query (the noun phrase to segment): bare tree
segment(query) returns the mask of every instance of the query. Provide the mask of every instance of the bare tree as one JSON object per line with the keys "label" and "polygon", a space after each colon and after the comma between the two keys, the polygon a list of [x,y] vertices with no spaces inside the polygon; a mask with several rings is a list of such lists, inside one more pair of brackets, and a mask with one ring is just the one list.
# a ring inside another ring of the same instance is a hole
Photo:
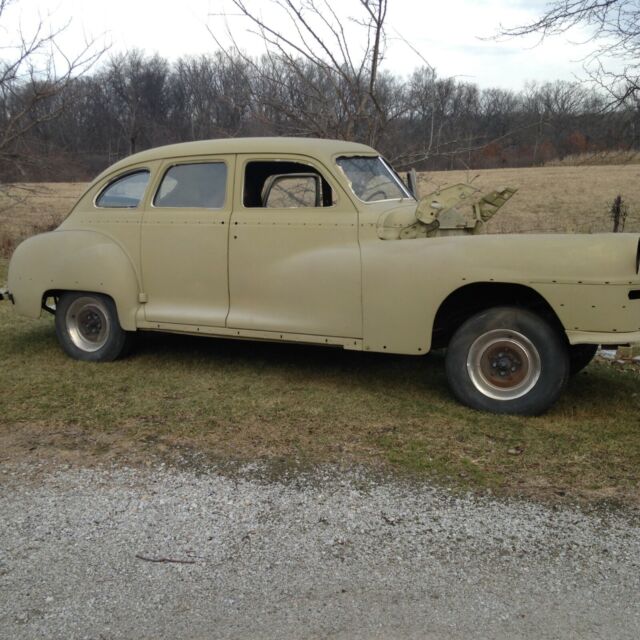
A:
{"label": "bare tree", "polygon": [[[60,35],[67,28],[68,23],[60,27],[55,27],[41,20],[30,33],[19,32],[14,42],[8,42],[2,48],[2,57],[0,61],[0,172],[15,178],[20,176],[26,166],[37,161],[37,155],[29,145],[29,135],[40,125],[55,119],[68,107],[64,98],[65,90],[75,78],[87,72],[103,54],[104,48],[97,47],[94,41],[88,42],[76,53],[72,55],[61,50],[57,43]],[[0,29],[11,5],[17,4],[16,0],[0,0]]]}
{"label": "bare tree", "polygon": [[210,56],[184,57],[178,60],[169,79],[172,103],[170,113],[173,129],[179,132],[181,139],[188,140],[239,135],[246,123],[245,117],[250,101],[250,93],[247,82],[246,66],[241,60],[235,59],[230,61],[221,51]]}
{"label": "bare tree", "polygon": [[167,102],[169,98],[167,89],[169,66],[166,60],[157,55],[146,57],[141,50],[132,50],[126,53],[114,56],[108,61],[106,67],[100,75],[109,107],[110,116],[119,131],[117,154],[131,154],[143,148],[158,144],[166,135],[166,130],[168,107]]}
{"label": "bare tree", "polygon": [[[263,12],[247,0],[231,0],[239,15],[247,19],[252,26],[252,31],[266,44],[266,53],[261,64],[243,54],[229,32],[235,55],[243,59],[257,87],[269,86],[267,101],[252,100],[263,109],[262,117],[281,116],[278,129],[282,130],[288,123],[291,131],[301,135],[317,135],[359,140],[375,144],[387,124],[388,115],[385,111],[379,95],[379,68],[384,55],[385,41],[384,25],[387,12],[387,0],[358,0],[360,15],[350,17],[350,24],[364,32],[364,49],[357,51],[345,25],[329,0],[269,0],[268,11]],[[224,50],[219,37],[210,30],[218,45]],[[291,104],[294,97],[297,105]]]}
{"label": "bare tree", "polygon": [[585,69],[590,79],[609,93],[611,97],[610,106],[616,106],[629,101],[637,102],[640,89],[640,0],[556,0],[548,4],[542,15],[530,23],[513,27],[500,27],[500,34],[508,36],[522,36],[530,34],[537,34],[544,38],[548,36],[564,33],[575,27],[586,29],[589,41],[593,44],[593,50],[584,61]]}

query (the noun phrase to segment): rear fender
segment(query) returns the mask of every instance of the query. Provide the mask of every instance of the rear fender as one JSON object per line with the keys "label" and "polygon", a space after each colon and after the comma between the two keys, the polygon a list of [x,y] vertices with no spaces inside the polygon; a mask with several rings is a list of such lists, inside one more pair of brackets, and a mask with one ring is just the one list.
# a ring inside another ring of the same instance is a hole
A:
{"label": "rear fender", "polygon": [[123,248],[111,238],[98,232],[81,230],[58,230],[34,236],[19,245],[13,254],[9,267],[8,288],[14,299],[16,310],[21,315],[34,318],[40,317],[44,295],[51,292],[82,291],[102,293],[111,297],[115,302],[121,326],[126,330],[136,330],[135,314],[139,306],[140,281],[132,261]]}

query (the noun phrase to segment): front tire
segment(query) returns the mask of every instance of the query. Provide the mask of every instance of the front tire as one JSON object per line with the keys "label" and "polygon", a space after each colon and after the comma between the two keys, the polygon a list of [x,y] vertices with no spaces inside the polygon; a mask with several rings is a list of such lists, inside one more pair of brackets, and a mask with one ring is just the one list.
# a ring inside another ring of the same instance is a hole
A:
{"label": "front tire", "polygon": [[527,310],[510,307],[497,307],[479,313],[471,317],[456,331],[449,344],[446,359],[446,371],[449,384],[453,393],[463,404],[478,410],[504,414],[538,415],[547,410],[557,399],[566,384],[569,374],[569,356],[567,348],[557,331],[541,317]]}
{"label": "front tire", "polygon": [[125,354],[132,342],[132,334],[123,330],[119,323],[116,307],[112,299],[101,294],[78,292],[70,292],[62,294],[56,306],[55,323],[57,337],[64,351],[72,358],[85,361],[102,362],[112,361]]}

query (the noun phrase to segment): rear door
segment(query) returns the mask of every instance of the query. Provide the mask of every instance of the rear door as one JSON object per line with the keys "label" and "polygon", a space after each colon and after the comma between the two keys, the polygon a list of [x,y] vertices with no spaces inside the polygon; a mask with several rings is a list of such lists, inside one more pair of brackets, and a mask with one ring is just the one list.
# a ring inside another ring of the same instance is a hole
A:
{"label": "rear door", "polygon": [[164,161],[154,186],[155,191],[143,216],[141,235],[141,257],[143,288],[148,300],[144,306],[146,320],[155,322],[224,327],[229,307],[228,280],[228,233],[232,203],[232,184],[234,172],[234,155],[168,160]]}

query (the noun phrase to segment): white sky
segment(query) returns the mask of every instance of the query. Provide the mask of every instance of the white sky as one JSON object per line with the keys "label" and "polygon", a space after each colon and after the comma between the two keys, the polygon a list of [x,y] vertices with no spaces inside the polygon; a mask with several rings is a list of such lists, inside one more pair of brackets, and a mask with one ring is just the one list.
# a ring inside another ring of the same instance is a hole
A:
{"label": "white sky", "polygon": [[[477,82],[482,87],[497,86],[519,90],[527,80],[572,79],[581,73],[582,60],[589,48],[568,42],[566,37],[552,38],[535,47],[536,39],[500,42],[480,39],[492,36],[499,24],[514,25],[530,20],[544,8],[547,0],[391,0],[387,20],[388,40],[384,68],[399,74],[407,74],[423,63],[419,56],[396,35],[400,34],[434,66],[440,76],[455,76]],[[2,19],[0,38],[3,44],[12,40],[20,27],[29,35],[41,16],[59,26],[71,21],[61,41],[63,50],[72,52],[80,50],[85,38],[101,38],[111,44],[111,52],[119,52],[136,47],[173,60],[183,55],[211,52],[217,48],[206,26],[227,42],[225,19],[218,14],[234,12],[228,0],[15,0]],[[261,52],[259,41],[247,32],[248,22],[243,18],[231,14],[226,21],[238,43],[249,55]],[[340,15],[349,15],[357,0],[328,0]],[[266,16],[273,16],[268,0],[248,0]],[[351,25],[354,43],[358,43],[359,32]],[[573,34],[574,41],[584,40],[584,34]]]}

